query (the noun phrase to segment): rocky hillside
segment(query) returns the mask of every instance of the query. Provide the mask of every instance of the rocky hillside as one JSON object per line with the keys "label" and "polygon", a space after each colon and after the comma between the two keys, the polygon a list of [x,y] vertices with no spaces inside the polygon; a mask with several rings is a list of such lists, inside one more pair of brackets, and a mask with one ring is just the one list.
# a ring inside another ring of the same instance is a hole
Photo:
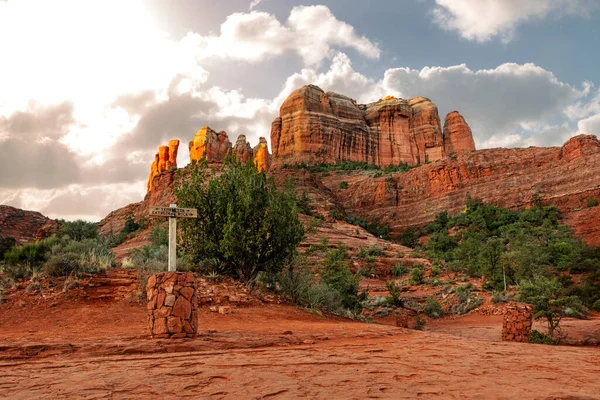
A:
{"label": "rocky hillside", "polygon": [[5,205],[0,205],[0,238],[14,238],[18,245],[47,237],[56,230],[57,226],[56,221],[46,217],[39,212],[22,210],[17,208]]}

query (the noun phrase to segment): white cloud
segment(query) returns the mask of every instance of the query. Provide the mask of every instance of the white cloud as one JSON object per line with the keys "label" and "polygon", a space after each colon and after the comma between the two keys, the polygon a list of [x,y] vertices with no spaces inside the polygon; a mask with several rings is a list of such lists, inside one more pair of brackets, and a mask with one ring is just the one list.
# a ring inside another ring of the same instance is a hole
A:
{"label": "white cloud", "polygon": [[578,128],[581,133],[594,134],[600,136],[600,112],[590,117],[583,119],[578,122]]}
{"label": "white cloud", "polygon": [[336,18],[326,6],[299,6],[292,9],[287,21],[284,25],[273,15],[265,12],[235,13],[229,16],[221,26],[219,35],[208,36],[192,33],[187,35],[182,41],[195,48],[200,58],[214,57],[238,59],[256,62],[270,56],[277,56],[289,51],[296,52],[302,59],[305,65],[312,66],[317,65],[334,54],[334,47],[343,47],[352,48],[362,55],[374,59],[380,58],[380,51],[377,45],[365,37],[357,34],[352,26]]}
{"label": "white cloud", "polygon": [[[566,108],[580,99],[586,92],[558,80],[551,72],[533,64],[524,64],[506,63],[493,69],[471,70],[465,64],[447,67],[426,67],[420,70],[405,68],[397,68],[386,71],[384,78],[380,84],[385,92],[405,97],[426,96],[433,100],[438,106],[442,114],[457,109],[465,116],[473,131],[476,142],[480,147],[494,146],[498,141],[492,138],[518,134],[525,139],[535,133],[526,129],[533,123],[538,124],[555,125],[545,121],[564,118]],[[560,144],[554,134],[544,143],[548,145]]]}
{"label": "white cloud", "polygon": [[112,211],[124,205],[140,201],[140,193],[145,192],[146,182],[141,180],[134,183],[122,184],[92,185],[73,184],[63,188],[55,189],[24,189],[13,191],[0,189],[0,204],[6,204],[19,208],[38,211],[51,218],[63,218],[68,220],[81,219],[93,221],[98,221]]}
{"label": "white cloud", "polygon": [[437,5],[433,10],[434,22],[448,30],[457,31],[463,38],[480,42],[484,42],[498,36],[505,42],[511,41],[518,26],[533,20],[540,20],[553,13],[558,14],[566,14],[587,15],[600,6],[597,0],[435,0]]}

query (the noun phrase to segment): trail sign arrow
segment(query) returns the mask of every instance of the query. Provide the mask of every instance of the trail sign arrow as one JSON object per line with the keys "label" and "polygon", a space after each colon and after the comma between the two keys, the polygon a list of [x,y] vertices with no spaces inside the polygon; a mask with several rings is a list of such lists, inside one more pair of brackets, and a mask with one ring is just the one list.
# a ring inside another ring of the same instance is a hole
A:
{"label": "trail sign arrow", "polygon": [[153,206],[149,208],[149,213],[151,217],[169,217],[169,239],[168,262],[168,271],[176,271],[176,224],[177,218],[197,218],[197,209],[189,208],[177,208],[175,204],[171,204],[170,207],[159,207]]}

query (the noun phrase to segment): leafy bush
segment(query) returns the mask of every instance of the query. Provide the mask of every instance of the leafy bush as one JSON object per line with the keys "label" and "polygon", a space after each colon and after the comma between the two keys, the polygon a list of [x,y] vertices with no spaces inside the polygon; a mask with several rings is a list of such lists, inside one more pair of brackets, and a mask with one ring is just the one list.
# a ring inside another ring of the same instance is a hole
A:
{"label": "leafy bush", "polygon": [[[346,222],[350,224],[359,226],[366,230],[370,233],[375,236],[386,240],[390,240],[390,234],[391,230],[388,225],[383,225],[377,222],[370,222],[361,218],[351,216],[345,219]],[[343,217],[337,219],[344,219]]]}
{"label": "leafy bush", "polygon": [[553,345],[554,343],[553,339],[551,337],[536,330],[532,330],[532,331],[529,338],[529,343],[538,344]]}
{"label": "leafy bush", "polygon": [[372,246],[367,250],[367,254],[370,256],[379,257],[386,255],[385,254],[384,250],[376,246]]}
{"label": "leafy bush", "polygon": [[590,208],[598,206],[599,203],[597,199],[590,197],[586,200],[587,207]]}
{"label": "leafy bush", "polygon": [[359,279],[353,275],[345,261],[348,258],[347,249],[342,246],[340,248],[328,251],[324,264],[324,269],[321,274],[321,282],[327,285],[338,292],[341,296],[342,305],[346,308],[350,310],[356,311],[361,309],[361,304],[362,298],[358,295],[359,285]]}
{"label": "leafy bush", "polygon": [[442,309],[441,305],[437,301],[430,297],[430,298],[427,299],[427,302],[423,310],[424,313],[431,318],[436,319],[440,318],[443,312]]}
{"label": "leafy bush", "polygon": [[591,309],[597,312],[600,312],[600,300],[596,300],[593,304],[591,308],[593,308]]}
{"label": "leafy bush", "polygon": [[410,283],[413,285],[420,285],[424,283],[424,268],[422,264],[417,264],[412,268],[410,278]]}
{"label": "leafy bush", "polygon": [[438,276],[442,273],[442,269],[440,265],[436,263],[433,263],[431,269],[431,276],[433,277]]}
{"label": "leafy bush", "polygon": [[346,189],[350,186],[349,185],[347,181],[342,181],[341,183],[340,181],[339,188],[342,189]]}
{"label": "leafy bush", "polygon": [[16,245],[16,241],[14,238],[10,237],[5,238],[0,233],[0,260],[4,259],[4,255]]}
{"label": "leafy bush", "polygon": [[42,268],[42,272],[49,276],[57,277],[66,276],[73,274],[77,274],[80,272],[79,259],[78,255],[74,253],[60,253],[50,257],[45,263]]}
{"label": "leafy bush", "polygon": [[307,191],[303,190],[301,196],[296,198],[296,201],[298,209],[301,213],[309,216],[313,215],[314,211],[314,207],[310,198]]}
{"label": "leafy bush", "polygon": [[345,218],[343,212],[337,209],[331,209],[328,213],[328,217],[331,219],[340,220],[344,220]]}
{"label": "leafy bush", "polygon": [[306,251],[308,254],[316,252],[323,252],[327,251],[329,246],[327,237],[324,237],[319,244],[314,244],[310,245],[308,249]]}
{"label": "leafy bush", "polygon": [[554,339],[554,332],[560,328],[560,320],[568,313],[583,313],[583,308],[580,299],[574,296],[568,296],[565,288],[561,285],[557,279],[550,279],[539,275],[530,280],[523,280],[519,285],[519,299],[524,302],[532,304],[534,308],[534,319],[546,318],[548,329],[548,336]]}
{"label": "leafy bush", "polygon": [[213,258],[219,259],[223,264],[225,274],[233,276],[245,282],[251,282],[261,270],[271,274],[277,274],[294,257],[298,245],[304,236],[303,226],[298,217],[298,209],[295,190],[289,182],[284,190],[277,189],[273,179],[258,171],[257,167],[251,160],[244,165],[231,156],[226,158],[220,175],[209,177],[210,172],[205,159],[193,163],[188,169],[188,177],[180,175],[187,172],[180,170],[176,178],[175,193],[181,207],[197,208],[199,217],[195,219],[186,219],[181,221],[182,238],[181,245],[190,257],[192,262],[199,262],[204,259]]}
{"label": "leafy bush", "polygon": [[153,246],[168,246],[169,239],[168,234],[169,234],[168,227],[163,225],[156,225],[151,228],[150,233],[150,240]]}
{"label": "leafy bush", "polygon": [[59,226],[57,234],[59,237],[68,236],[73,240],[77,241],[81,241],[85,239],[96,239],[98,236],[98,223],[89,222],[81,220],[71,221],[67,221],[60,219],[56,221],[58,222]]}
{"label": "leafy bush", "polygon": [[401,286],[394,281],[389,281],[386,286],[389,293],[389,295],[387,299],[389,304],[395,306],[400,307],[402,306],[402,302],[400,298],[401,290]]}
{"label": "leafy bush", "polygon": [[401,277],[407,275],[410,271],[410,269],[406,267],[402,264],[401,263],[397,263],[392,269],[392,276],[398,278],[396,277]]}

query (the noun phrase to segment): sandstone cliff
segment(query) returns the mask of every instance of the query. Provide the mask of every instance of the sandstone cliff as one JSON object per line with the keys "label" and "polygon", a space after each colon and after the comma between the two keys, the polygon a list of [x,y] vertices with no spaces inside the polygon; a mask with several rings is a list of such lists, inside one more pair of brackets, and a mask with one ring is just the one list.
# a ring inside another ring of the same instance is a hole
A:
{"label": "sandstone cliff", "polygon": [[475,146],[471,130],[462,115],[457,111],[452,111],[445,118],[443,134],[444,140],[444,145],[447,155],[456,155],[462,153],[471,151],[475,149]]}
{"label": "sandstone cliff", "polygon": [[471,131],[465,121],[455,138],[445,140],[436,106],[428,98],[420,97],[407,100],[399,99],[389,96],[377,102],[363,105],[345,96],[331,92],[326,93],[317,86],[309,85],[296,90],[285,100],[280,109],[280,116],[272,123],[271,140],[274,161],[277,165],[305,163],[309,164],[322,163],[334,163],[341,160],[365,162],[381,166],[394,165],[402,163],[413,165],[444,159],[448,153],[445,145],[457,143],[460,151],[475,150],[473,139],[463,137]]}
{"label": "sandstone cliff", "polygon": [[0,237],[7,238],[14,238],[17,245],[20,245],[37,240],[43,239],[52,235],[58,227],[58,223],[56,221],[46,217],[38,212],[22,210],[17,208],[5,205],[0,205]]}
{"label": "sandstone cliff", "polygon": [[[189,143],[190,162],[201,160],[204,155],[209,163],[218,163],[223,161],[227,155],[232,154],[239,160],[244,163],[251,159],[257,164],[259,171],[267,171],[270,169],[271,159],[266,139],[261,137],[257,146],[252,148],[246,140],[246,135],[240,135],[233,147],[226,132],[222,131],[218,133],[206,126],[198,131]],[[153,182],[155,177],[166,171],[171,171],[177,169],[177,156],[179,144],[179,140],[170,140],[167,146],[159,146],[158,151],[151,166],[149,178],[147,186],[147,193],[151,192],[154,186]]]}
{"label": "sandstone cliff", "polygon": [[268,145],[266,140],[264,137],[260,137],[258,145],[254,147],[253,152],[253,159],[255,164],[256,164],[259,171],[268,171],[270,168],[270,162],[271,164],[270,155],[268,149]]}
{"label": "sandstone cliff", "polygon": [[223,161],[226,156],[231,153],[232,146],[226,133],[222,131],[218,133],[206,126],[203,126],[189,143],[190,161],[196,161],[205,156],[208,162]]}
{"label": "sandstone cliff", "polygon": [[151,166],[150,173],[147,186],[147,190],[150,191],[152,190],[152,184],[154,177],[162,172],[175,169],[177,168],[177,154],[180,141],[178,140],[172,140],[168,142],[168,146],[159,146],[158,151],[159,152],[155,155],[155,159]]}
{"label": "sandstone cliff", "polygon": [[586,200],[590,197],[600,200],[600,141],[593,135],[581,135],[570,139],[562,147],[503,149],[491,149],[459,154],[456,159],[447,159],[417,168],[405,173],[392,174],[387,177],[373,178],[364,174],[355,176],[351,179],[332,175],[323,179],[323,183],[333,191],[338,187],[340,179],[350,182],[350,188],[336,193],[339,201],[348,213],[390,225],[395,233],[400,233],[408,228],[422,226],[432,221],[439,212],[446,210],[453,215],[464,209],[467,193],[471,196],[502,207],[515,208],[528,206],[534,194],[538,194],[545,204],[554,204],[562,211],[565,222],[570,226],[590,244],[600,245],[600,223],[597,218],[600,213],[600,207],[586,208]]}

